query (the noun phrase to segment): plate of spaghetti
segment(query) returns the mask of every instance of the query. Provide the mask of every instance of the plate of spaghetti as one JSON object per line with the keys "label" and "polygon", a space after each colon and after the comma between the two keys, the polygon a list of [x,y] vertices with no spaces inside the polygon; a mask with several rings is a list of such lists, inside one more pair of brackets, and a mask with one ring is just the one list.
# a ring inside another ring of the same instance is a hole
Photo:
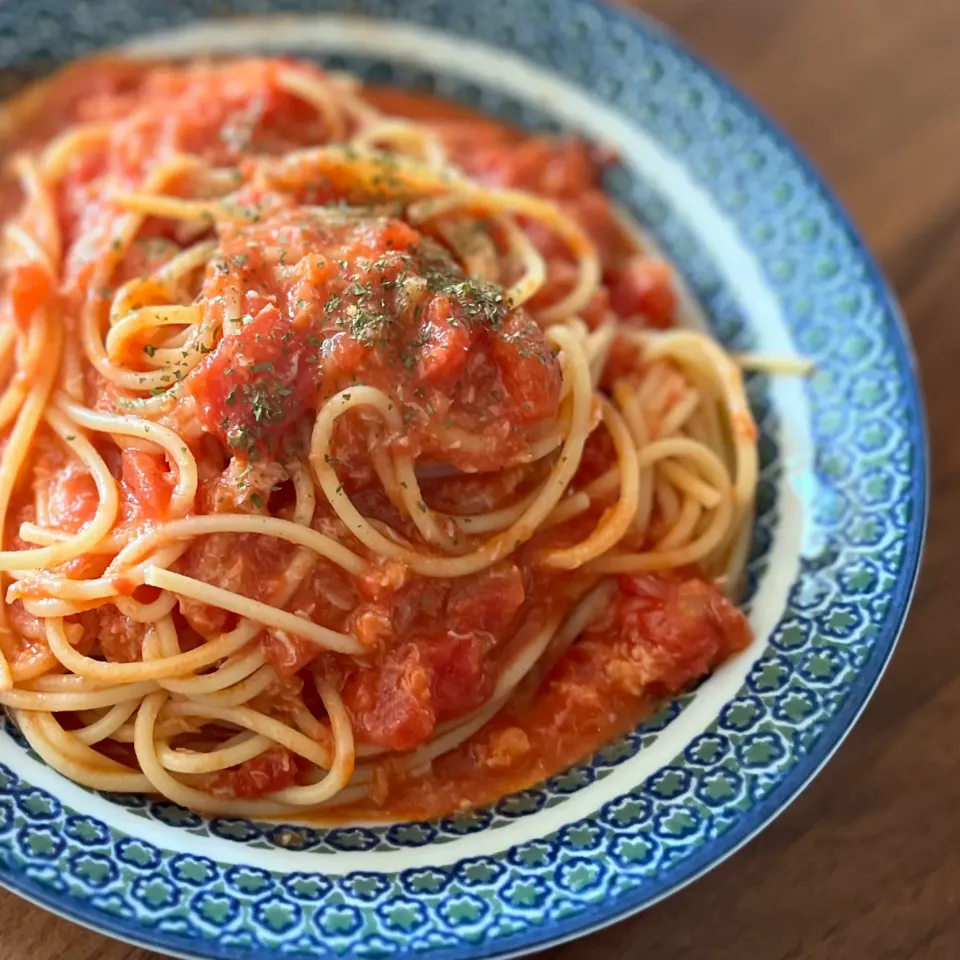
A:
{"label": "plate of spaghetti", "polygon": [[[925,515],[925,438],[911,356],[895,305],[855,233],[819,180],[753,107],[653,27],[582,0],[523,5],[413,2],[289,3],[268,19],[229,17],[200,3],[7,3],[0,13],[0,63],[11,69],[42,57],[63,67],[18,89],[0,110],[0,274],[0,883],[68,917],[139,944],[191,957],[255,958],[405,953],[454,958],[522,953],[585,931],[654,902],[726,856],[787,804],[836,747],[862,708],[894,646],[915,578]],[[263,14],[262,4],[239,2],[231,13]]]}

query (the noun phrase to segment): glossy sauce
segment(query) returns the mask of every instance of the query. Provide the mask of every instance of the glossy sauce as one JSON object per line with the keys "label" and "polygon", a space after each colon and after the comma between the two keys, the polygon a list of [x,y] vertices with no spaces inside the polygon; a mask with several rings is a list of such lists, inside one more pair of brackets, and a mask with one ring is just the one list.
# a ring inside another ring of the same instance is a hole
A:
{"label": "glossy sauce", "polygon": [[[370,444],[382,444],[467,473],[457,479],[425,481],[424,494],[436,508],[482,509],[526,490],[509,465],[523,459],[538,428],[556,415],[561,385],[557,360],[527,312],[505,303],[500,289],[465,277],[435,239],[384,215],[358,220],[303,218],[299,205],[337,199],[251,183],[241,201],[256,213],[250,223],[220,227],[220,249],[202,278],[203,325],[215,345],[183,381],[204,435],[191,443],[201,471],[199,510],[292,515],[291,479],[278,464],[288,453],[303,458],[316,409],[331,396],[360,382],[384,390],[403,414],[404,431],[372,437],[367,423],[351,414],[338,423],[332,451],[344,489],[366,516],[383,521],[417,544],[417,532],[382,493],[369,458]],[[534,546],[486,571],[459,579],[417,579],[399,565],[380,561],[359,581],[322,559],[309,570],[286,609],[357,637],[371,652],[364,665],[272,631],[262,640],[279,682],[253,704],[282,715],[286,698],[313,690],[307,670],[318,669],[341,689],[359,744],[403,753],[429,742],[438,726],[468,715],[488,701],[521,627],[572,605],[575,592],[570,576],[538,572],[531,563]],[[468,742],[435,761],[429,774],[409,778],[395,758],[377,765],[370,800],[333,812],[334,817],[427,817],[490,801],[570,766],[748,643],[747,621],[715,588],[692,573],[620,579],[602,623],[595,623],[546,673],[522,685],[513,701]],[[277,62],[249,61],[233,66],[228,80],[215,71],[194,73],[107,60],[74,66],[48,87],[40,113],[25,100],[14,111],[21,146],[40,143],[73,122],[110,121],[109,145],[83,150],[69,162],[56,203],[68,250],[63,294],[74,316],[82,302],[99,296],[105,310],[113,291],[91,288],[91,264],[108,245],[113,209],[102,199],[102,179],[134,185],[161,159],[186,150],[217,164],[238,164],[252,152],[277,154],[321,139],[312,108],[276,87]],[[431,124],[455,163],[481,183],[526,189],[554,200],[590,234],[600,254],[604,283],[583,315],[589,324],[610,316],[658,327],[672,324],[677,304],[669,266],[638,249],[600,188],[603,171],[614,157],[577,139],[531,136],[425,95],[370,88],[364,95],[384,112]],[[269,603],[294,555],[290,545],[254,535],[215,534],[196,541],[173,569]],[[23,519],[35,519],[35,492],[40,488],[49,525],[74,532],[93,516],[98,501],[92,479],[59,454],[53,441],[40,444],[29,473],[36,489],[20,489],[7,528],[7,548],[23,546],[15,532]],[[132,536],[169,508],[173,479],[163,457],[127,448],[107,461],[123,493],[118,532]],[[209,777],[208,789],[225,796],[253,797],[299,781],[298,761],[279,746],[237,768]],[[84,613],[82,647],[115,661],[139,660],[144,630],[109,606]],[[170,224],[148,220],[140,240],[119,265],[117,281],[157,268],[177,251]],[[547,283],[537,298],[548,303],[569,290],[577,271],[564,245],[540,226],[523,225],[547,263]],[[175,613],[183,650],[233,626],[234,616],[185,598]],[[13,654],[22,664],[48,653],[38,623],[14,603],[10,616],[28,639]],[[51,296],[30,274],[14,274],[11,291],[16,315],[29,316],[37,297]],[[313,517],[313,527],[364,553],[325,504]],[[590,442],[580,479],[598,475],[614,461],[608,444]],[[115,409],[125,395],[91,376],[87,402]],[[71,575],[89,576],[100,560],[82,557]],[[0,190],[0,211],[14,210],[16,190]],[[452,441],[459,433],[478,438],[468,451]],[[134,344],[129,365],[155,344]]]}

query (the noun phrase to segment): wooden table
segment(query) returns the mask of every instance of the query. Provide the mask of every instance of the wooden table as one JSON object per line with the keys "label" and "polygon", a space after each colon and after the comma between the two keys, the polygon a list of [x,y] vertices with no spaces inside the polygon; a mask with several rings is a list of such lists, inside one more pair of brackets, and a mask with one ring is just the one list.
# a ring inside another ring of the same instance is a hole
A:
{"label": "wooden table", "polygon": [[[774,114],[823,171],[858,222],[900,297],[915,341],[926,390],[933,451],[932,508],[925,566],[908,626],[889,671],[856,730],[816,782],[761,837],[705,878],[645,914],[552,952],[556,960],[610,960],[646,957],[668,960],[953,960],[960,955],[960,643],[957,626],[956,543],[960,534],[960,437],[951,425],[960,405],[960,68],[960,0],[707,0],[634,0],[635,5],[658,17]],[[0,893],[0,956],[5,960],[145,960],[157,955],[108,940],[40,911],[10,894]]]}

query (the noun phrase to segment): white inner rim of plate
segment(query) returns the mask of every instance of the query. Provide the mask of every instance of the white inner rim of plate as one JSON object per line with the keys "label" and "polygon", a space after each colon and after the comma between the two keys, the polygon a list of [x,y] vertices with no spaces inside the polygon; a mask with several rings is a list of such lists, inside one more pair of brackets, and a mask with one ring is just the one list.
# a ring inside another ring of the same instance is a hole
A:
{"label": "white inner rim of plate", "polygon": [[[789,588],[797,576],[806,530],[812,529],[809,501],[813,485],[809,408],[801,385],[794,378],[773,378],[770,396],[783,428],[779,439],[782,470],[777,496],[780,515],[764,575],[752,603],[751,623],[758,637],[752,648],[723,666],[699,688],[691,703],[650,745],[614,769],[607,777],[583,788],[556,805],[501,826],[437,844],[386,851],[302,852],[250,847],[211,836],[202,837],[138,815],[81,788],[30,757],[3,734],[0,738],[0,754],[23,779],[53,794],[77,812],[96,817],[116,829],[172,851],[203,855],[220,862],[243,864],[255,859],[258,867],[283,873],[313,869],[334,875],[359,870],[387,872],[423,866],[444,866],[472,856],[489,855],[549,834],[596,811],[601,805],[626,793],[668,763],[715,720],[724,704],[735,696],[782,613]],[[789,355],[794,351],[782,314],[757,262],[728,219],[676,161],[630,120],[573,84],[510,53],[419,26],[347,16],[316,15],[197,23],[132,42],[125,50],[140,56],[173,57],[241,51],[303,51],[355,53],[395,62],[415,64],[507,93],[547,111],[565,127],[617,147],[628,169],[639,172],[665,196],[675,214],[693,228],[739,305],[762,353]]]}

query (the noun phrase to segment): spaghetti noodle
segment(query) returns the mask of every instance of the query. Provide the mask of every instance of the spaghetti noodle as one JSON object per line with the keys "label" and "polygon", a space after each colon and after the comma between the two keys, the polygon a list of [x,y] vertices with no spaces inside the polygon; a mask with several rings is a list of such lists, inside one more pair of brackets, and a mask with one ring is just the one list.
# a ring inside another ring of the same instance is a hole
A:
{"label": "spaghetti noodle", "polygon": [[739,587],[757,476],[756,435],[737,362],[705,335],[679,328],[674,274],[598,188],[604,159],[579,141],[527,136],[427,99],[368,89],[303,62],[244,59],[225,64],[90,63],[49,84],[32,113],[19,112],[20,140],[8,166],[20,191],[6,194],[0,361],[0,699],[38,755],[64,775],[93,789],[151,792],[209,814],[338,819],[436,815],[494,799],[577,760],[749,643],[748,625],[729,598]]}

